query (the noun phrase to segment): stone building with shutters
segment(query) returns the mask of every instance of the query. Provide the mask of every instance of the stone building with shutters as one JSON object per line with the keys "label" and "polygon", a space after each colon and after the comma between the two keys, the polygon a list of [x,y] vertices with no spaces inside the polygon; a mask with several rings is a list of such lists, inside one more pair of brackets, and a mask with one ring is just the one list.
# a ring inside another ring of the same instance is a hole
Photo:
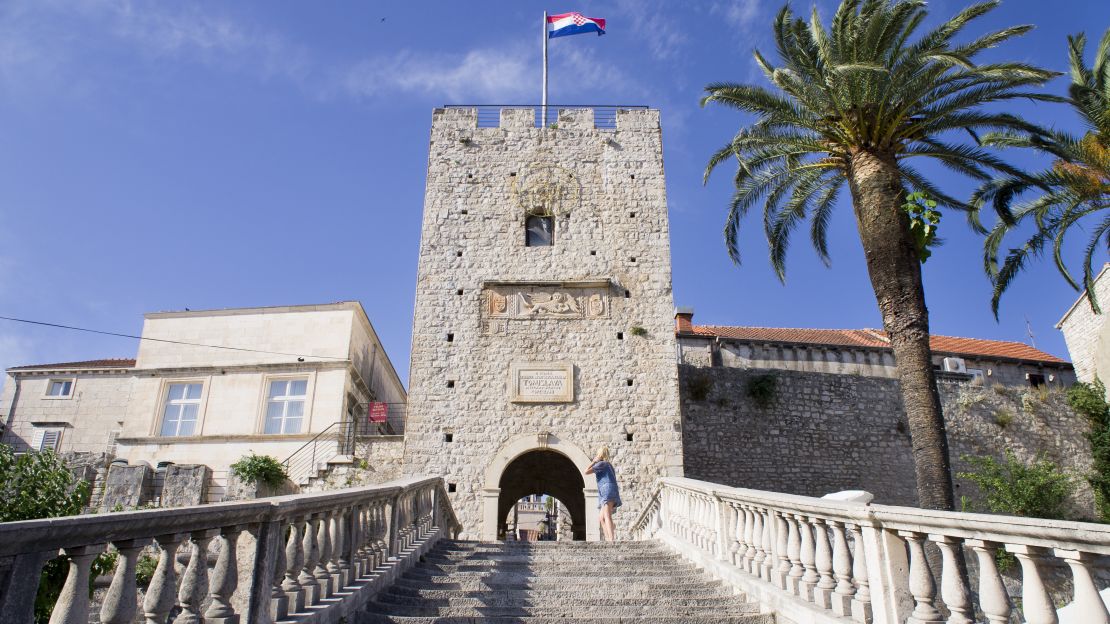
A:
{"label": "stone building with shutters", "polygon": [[[156,470],[168,464],[203,464],[210,468],[208,501],[223,498],[230,465],[251,452],[285,460],[313,440],[347,422],[365,422],[369,403],[381,403],[394,410],[396,430],[374,432],[401,434],[406,391],[359,302],[342,302],[334,304],[146,313],[136,358],[10,367],[0,399],[0,418],[6,425],[1,441],[19,451],[51,449],[63,454],[103,456]],[[294,481],[332,461],[351,460],[351,453],[337,447],[338,435],[325,435],[315,453],[320,462],[306,460],[289,466]],[[402,439],[396,435],[380,437],[373,449],[383,480],[399,476]]]}
{"label": "stone building with shutters", "polygon": [[561,110],[553,127],[537,127],[535,110],[502,108],[488,124],[474,108],[443,108],[433,113],[415,308],[404,473],[443,475],[466,538],[494,539],[503,533],[509,509],[524,495],[551,494],[569,509],[577,538],[596,538],[596,484],[583,473],[600,445],[610,447],[622,489],[621,517],[636,517],[656,477],[682,474],[682,449],[674,336],[668,220],[658,110],[618,110],[611,125],[595,118],[595,109]]}

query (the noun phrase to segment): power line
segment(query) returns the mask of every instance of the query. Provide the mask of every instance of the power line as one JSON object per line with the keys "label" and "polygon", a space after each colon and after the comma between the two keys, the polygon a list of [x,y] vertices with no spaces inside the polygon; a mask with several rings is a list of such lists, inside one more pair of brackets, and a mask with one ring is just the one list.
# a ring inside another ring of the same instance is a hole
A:
{"label": "power line", "polygon": [[10,317],[0,315],[0,320],[4,320],[55,328],[140,340],[147,341],[236,351],[275,355],[289,356],[301,358],[313,358],[345,361],[349,358],[318,355],[310,355],[294,353],[270,351],[250,348],[219,345],[213,345],[183,341],[147,337],[72,326],[33,320]]}

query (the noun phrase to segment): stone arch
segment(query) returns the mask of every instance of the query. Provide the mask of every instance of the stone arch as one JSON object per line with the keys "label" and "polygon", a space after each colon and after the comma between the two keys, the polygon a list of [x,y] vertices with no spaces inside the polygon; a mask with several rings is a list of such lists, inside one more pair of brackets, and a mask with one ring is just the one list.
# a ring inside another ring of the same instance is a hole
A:
{"label": "stone arch", "polygon": [[[498,527],[503,518],[499,517],[502,478],[513,463],[527,454],[539,451],[556,453],[566,458],[581,475],[591,464],[591,458],[576,445],[562,439],[556,434],[542,433],[516,436],[504,444],[489,462],[484,473],[483,496],[483,519],[480,537],[484,540],[496,540],[498,536]],[[585,538],[590,541],[596,541],[599,537],[598,525],[588,519],[588,511],[596,508],[597,488],[593,480],[583,478],[582,500],[587,514],[585,529]]]}

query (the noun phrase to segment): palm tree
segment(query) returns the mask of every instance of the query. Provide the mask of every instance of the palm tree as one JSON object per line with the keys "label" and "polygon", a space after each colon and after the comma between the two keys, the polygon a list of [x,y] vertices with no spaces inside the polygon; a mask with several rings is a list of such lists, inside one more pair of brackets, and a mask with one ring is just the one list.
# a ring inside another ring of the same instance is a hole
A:
{"label": "palm tree", "polygon": [[[1051,241],[1055,265],[1066,281],[1077,289],[1081,288],[1067,268],[1061,254],[1066,233],[1084,223],[1093,223],[1093,230],[1084,253],[1082,282],[1093,310],[1100,312],[1093,288],[1092,259],[1099,250],[1110,251],[1110,135],[1110,30],[1106,30],[1096,52],[1093,68],[1084,63],[1085,34],[1067,37],[1071,82],[1067,101],[1077,112],[1086,129],[1082,138],[1058,131],[1030,134],[992,133],[982,137],[985,145],[1033,148],[1056,159],[1050,168],[1032,177],[1005,177],[985,183],[971,200],[979,207],[991,203],[1000,217],[985,242],[985,265],[994,285],[992,307],[997,317],[1000,298],[1031,257],[1039,255]],[[1005,237],[1022,223],[1031,221],[1036,224],[1037,230],[1021,247],[1010,250],[999,265],[999,251]],[[1011,201],[1025,193],[1038,193],[1038,197],[1024,202],[1012,210]]]}
{"label": "palm tree", "polygon": [[807,24],[784,6],[774,21],[774,37],[782,65],[775,66],[756,50],[754,58],[775,88],[729,83],[709,84],[701,104],[715,103],[753,114],[757,118],[710,158],[705,176],[732,157],[738,164],[724,235],[730,257],[740,262],[737,234],[744,215],[755,203],[763,202],[763,221],[773,267],[782,280],[790,233],[807,218],[811,220],[810,237],[821,259],[828,264],[826,231],[839,194],[847,183],[873,289],[897,363],[902,396],[912,440],[919,503],[926,508],[952,509],[953,497],[946,435],[929,348],[929,324],[920,266],[925,251],[918,246],[904,202],[908,189],[916,189],[943,206],[967,212],[971,207],[946,193],[907,163],[912,158],[933,159],[957,173],[986,181],[997,171],[1019,178],[1022,174],[979,147],[962,142],[964,129],[1036,132],[1038,128],[1012,115],[981,110],[983,104],[1016,98],[1053,99],[1025,89],[1043,84],[1054,73],[1018,62],[975,64],[975,58],[983,51],[1030,30],[1031,26],[1013,26],[958,44],[953,40],[968,24],[996,7],[997,1],[972,5],[938,26],[914,38],[926,15],[923,0],[843,0],[826,30],[815,11]]}

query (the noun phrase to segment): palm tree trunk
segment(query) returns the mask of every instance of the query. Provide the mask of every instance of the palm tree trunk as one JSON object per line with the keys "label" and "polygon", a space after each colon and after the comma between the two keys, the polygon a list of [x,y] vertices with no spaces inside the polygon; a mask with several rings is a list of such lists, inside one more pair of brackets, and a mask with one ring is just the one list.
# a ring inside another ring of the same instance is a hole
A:
{"label": "palm tree trunk", "polygon": [[896,361],[901,393],[911,438],[919,505],[924,508],[950,510],[955,506],[946,431],[930,352],[928,311],[925,303],[919,256],[909,230],[908,217],[901,208],[905,193],[895,159],[859,149],[851,155],[849,179],[858,229],[863,246],[869,275]]}

